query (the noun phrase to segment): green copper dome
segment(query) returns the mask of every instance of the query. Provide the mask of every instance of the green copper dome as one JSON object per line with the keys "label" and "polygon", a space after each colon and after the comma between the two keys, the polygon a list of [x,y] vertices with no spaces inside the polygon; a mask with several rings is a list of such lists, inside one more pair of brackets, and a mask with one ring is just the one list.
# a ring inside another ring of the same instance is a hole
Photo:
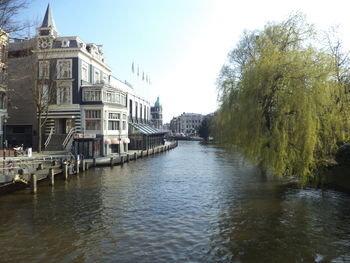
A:
{"label": "green copper dome", "polygon": [[158,95],[157,100],[155,103],[155,107],[160,107],[161,105],[159,100],[159,96]]}

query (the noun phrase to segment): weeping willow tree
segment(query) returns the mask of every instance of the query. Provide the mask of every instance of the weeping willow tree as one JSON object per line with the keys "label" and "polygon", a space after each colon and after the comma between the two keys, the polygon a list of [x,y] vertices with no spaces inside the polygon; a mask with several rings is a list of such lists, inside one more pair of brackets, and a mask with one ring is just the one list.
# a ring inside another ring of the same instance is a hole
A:
{"label": "weeping willow tree", "polygon": [[246,157],[266,170],[280,176],[299,176],[305,178],[326,159],[333,155],[337,148],[337,143],[347,139],[349,123],[348,114],[349,110],[347,80],[338,78],[339,66],[334,54],[327,49],[317,48],[315,44],[316,34],[314,28],[307,23],[303,15],[296,13],[281,23],[268,24],[262,31],[245,32],[237,46],[229,54],[229,62],[223,66],[219,79],[219,92],[220,106],[216,120],[216,137],[223,143],[236,146]]}

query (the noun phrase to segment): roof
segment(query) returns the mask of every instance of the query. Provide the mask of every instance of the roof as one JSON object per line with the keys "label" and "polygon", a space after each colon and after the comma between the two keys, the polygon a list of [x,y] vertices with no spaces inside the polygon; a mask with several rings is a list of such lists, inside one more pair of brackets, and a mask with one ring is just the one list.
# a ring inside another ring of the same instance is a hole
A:
{"label": "roof", "polygon": [[147,135],[163,134],[167,133],[167,131],[163,131],[152,127],[146,124],[136,123],[129,122],[129,124],[142,134]]}
{"label": "roof", "polygon": [[160,107],[161,106],[160,102],[159,97],[157,97],[157,101],[155,103],[155,107]]}
{"label": "roof", "polygon": [[43,28],[47,28],[51,27],[55,29],[56,29],[55,21],[54,21],[50,5],[49,3],[46,11],[45,16],[42,23],[41,27]]}

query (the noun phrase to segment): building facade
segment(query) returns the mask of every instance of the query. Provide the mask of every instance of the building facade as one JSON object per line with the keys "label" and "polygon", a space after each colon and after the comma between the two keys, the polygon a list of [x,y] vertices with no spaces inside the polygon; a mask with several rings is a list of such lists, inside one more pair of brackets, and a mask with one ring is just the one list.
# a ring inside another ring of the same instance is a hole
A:
{"label": "building facade", "polygon": [[182,113],[181,115],[177,117],[173,117],[173,118],[170,123],[170,128],[172,132],[173,133],[178,134],[182,134],[188,136],[196,136],[197,134],[197,130],[199,127],[203,119],[203,115],[194,113]]}
{"label": "building facade", "polygon": [[[127,151],[129,142],[128,133],[128,95],[124,83],[112,77],[111,70],[106,64],[103,55],[102,46],[91,43],[86,43],[76,36],[66,37],[59,36],[56,28],[51,9],[49,4],[41,26],[37,30],[37,35],[32,39],[26,40],[13,44],[12,55],[14,60],[27,55],[31,61],[36,61],[36,78],[31,85],[41,85],[35,90],[42,94],[43,99],[42,104],[48,103],[48,107],[42,118],[44,138],[49,140],[47,144],[47,149],[54,149],[62,147],[71,147],[63,144],[69,140],[69,136],[74,137],[74,152],[93,157],[114,153],[123,153]],[[38,130],[32,120],[31,132],[35,134]],[[15,89],[25,89],[18,85],[14,85]],[[30,47],[30,52],[26,52],[26,46]],[[32,100],[37,99],[31,94]],[[20,123],[13,123],[14,127]],[[39,113],[37,109],[35,115]]]}
{"label": "building facade", "polygon": [[105,62],[102,46],[91,43],[86,43],[77,36],[60,36],[57,30],[50,6],[48,5],[42,24],[37,30],[36,36],[30,39],[16,40],[10,44],[11,77],[12,98],[11,121],[7,127],[12,145],[24,143],[25,147],[35,147],[40,133],[43,138],[42,142],[46,150],[71,150],[86,157],[94,157],[116,153],[121,154],[125,153],[130,149],[147,149],[164,143],[164,133],[150,126],[151,116],[151,110],[150,103],[136,95],[132,86],[125,81],[121,81],[112,75],[112,70]]}

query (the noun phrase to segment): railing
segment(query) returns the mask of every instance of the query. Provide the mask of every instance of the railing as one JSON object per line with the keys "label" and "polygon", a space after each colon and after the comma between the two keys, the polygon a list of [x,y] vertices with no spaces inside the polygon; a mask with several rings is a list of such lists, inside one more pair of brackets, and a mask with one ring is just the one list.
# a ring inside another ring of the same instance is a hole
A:
{"label": "railing", "polygon": [[74,128],[72,128],[67,135],[65,139],[62,144],[63,148],[66,149],[66,147],[73,135],[76,129]]}
{"label": "railing", "polygon": [[47,148],[48,144],[49,144],[52,137],[52,136],[54,129],[52,126],[49,134],[49,135],[44,144],[45,150]]}

